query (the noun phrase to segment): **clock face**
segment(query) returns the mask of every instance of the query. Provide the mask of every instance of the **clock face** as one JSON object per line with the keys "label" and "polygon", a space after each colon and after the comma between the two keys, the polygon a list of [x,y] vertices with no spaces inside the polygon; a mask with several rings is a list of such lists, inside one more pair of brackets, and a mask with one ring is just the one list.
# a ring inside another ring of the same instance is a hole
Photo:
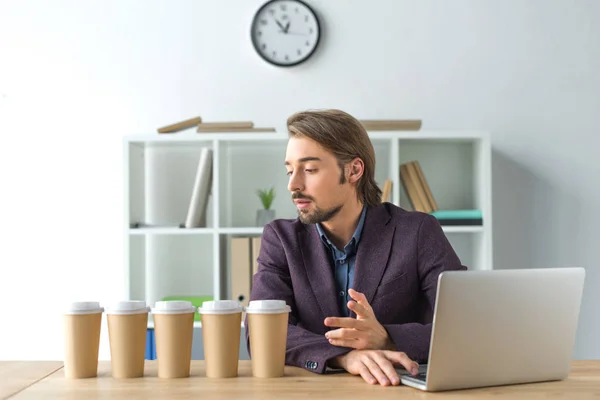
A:
{"label": "clock face", "polygon": [[302,1],[296,0],[272,0],[263,5],[255,15],[251,29],[251,35],[254,48],[263,59],[275,65],[282,66],[291,66],[296,65],[308,59],[318,46],[320,35],[320,27],[318,19],[312,9]]}

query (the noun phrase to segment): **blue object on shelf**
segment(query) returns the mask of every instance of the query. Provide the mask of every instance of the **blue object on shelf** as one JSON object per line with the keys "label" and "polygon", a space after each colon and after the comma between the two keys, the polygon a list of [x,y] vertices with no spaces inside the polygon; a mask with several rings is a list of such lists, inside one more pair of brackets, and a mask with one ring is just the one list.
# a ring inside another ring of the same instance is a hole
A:
{"label": "blue object on shelf", "polygon": [[439,219],[482,219],[482,214],[481,210],[439,210],[431,212],[430,214]]}
{"label": "blue object on shelf", "polygon": [[146,341],[146,346],[145,359],[148,360],[156,360],[155,351],[154,332],[154,328],[148,328],[147,330]]}

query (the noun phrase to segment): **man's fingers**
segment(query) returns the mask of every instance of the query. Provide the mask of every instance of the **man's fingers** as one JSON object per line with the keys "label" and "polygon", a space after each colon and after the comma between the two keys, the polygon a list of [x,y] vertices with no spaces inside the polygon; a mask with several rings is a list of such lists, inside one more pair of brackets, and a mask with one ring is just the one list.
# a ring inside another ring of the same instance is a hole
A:
{"label": "man's fingers", "polygon": [[398,374],[395,369],[391,361],[389,360],[382,354],[377,352],[373,354],[372,359],[377,363],[392,385],[399,385],[400,381]]}
{"label": "man's fingers", "polygon": [[390,385],[390,382],[385,374],[380,367],[379,364],[369,357],[364,357],[363,362],[368,368],[370,372],[377,380],[382,386],[386,386]]}
{"label": "man's fingers", "polygon": [[362,293],[350,288],[348,291],[348,293],[352,299],[353,299],[359,303],[363,303],[368,305],[368,302],[365,295]]}
{"label": "man's fingers", "polygon": [[329,339],[356,339],[360,338],[365,335],[355,329],[345,328],[338,328],[340,329],[333,330],[326,333],[325,336]]}
{"label": "man's fingers", "polygon": [[419,364],[409,358],[404,352],[390,351],[384,351],[383,353],[387,359],[394,363],[402,365],[407,371],[413,375],[418,375],[419,371]]}
{"label": "man's fingers", "polygon": [[329,327],[348,328],[359,329],[362,325],[361,321],[353,318],[345,317],[329,317],[325,319],[324,324]]}
{"label": "man's fingers", "polygon": [[358,369],[360,374],[367,383],[371,384],[375,384],[378,382],[370,372],[368,368],[363,363],[362,366]]}
{"label": "man's fingers", "polygon": [[356,349],[362,349],[362,344],[359,340],[355,339],[329,339],[329,343],[335,346],[342,347],[346,347]]}
{"label": "man's fingers", "polygon": [[357,316],[365,318],[366,317],[371,316],[370,309],[369,309],[363,305],[358,303],[355,301],[349,301],[347,304],[348,308],[354,312]]}

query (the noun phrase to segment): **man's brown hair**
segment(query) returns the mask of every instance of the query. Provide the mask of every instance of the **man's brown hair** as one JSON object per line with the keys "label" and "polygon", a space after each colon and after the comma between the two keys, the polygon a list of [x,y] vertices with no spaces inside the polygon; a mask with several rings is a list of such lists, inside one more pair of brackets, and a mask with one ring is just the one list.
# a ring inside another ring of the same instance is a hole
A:
{"label": "man's brown hair", "polygon": [[349,114],[340,110],[331,109],[329,110],[312,110],[295,113],[288,118],[287,125],[290,137],[306,137],[318,143],[326,150],[330,152],[335,156],[342,171],[340,183],[345,183],[345,176],[343,170],[344,166],[358,156],[364,163],[364,171],[357,185],[357,195],[362,202],[369,206],[375,206],[381,203],[381,191],[375,180],[375,154],[373,146],[366,131],[360,122]]}

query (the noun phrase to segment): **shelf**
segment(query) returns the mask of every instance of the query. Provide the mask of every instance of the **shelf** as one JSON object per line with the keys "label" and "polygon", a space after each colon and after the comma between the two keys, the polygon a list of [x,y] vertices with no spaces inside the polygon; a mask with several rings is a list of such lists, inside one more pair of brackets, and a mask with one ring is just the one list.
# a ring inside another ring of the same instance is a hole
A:
{"label": "shelf", "polygon": [[[204,142],[216,140],[222,142],[249,141],[288,141],[288,136],[286,132],[272,132],[267,133],[261,132],[256,133],[252,132],[238,133],[240,132],[204,133],[200,134],[195,132],[183,132],[176,135],[164,135],[152,134],[130,135],[124,137],[124,142],[136,145],[149,146],[158,145],[177,146],[179,145],[200,144]],[[436,130],[421,130],[419,131],[368,131],[368,135],[372,140],[385,139],[451,140],[457,141],[479,139],[487,136],[487,132],[479,131],[458,131]]]}
{"label": "shelf", "polygon": [[484,227],[482,226],[442,226],[444,232],[447,233],[483,233],[484,231]]}
{"label": "shelf", "polygon": [[219,228],[218,227],[217,232],[222,234],[226,234],[237,235],[235,234],[244,235],[261,235],[263,231],[263,227],[240,227],[234,228],[236,227],[232,228]]}
{"label": "shelf", "polygon": [[[174,227],[153,227],[129,229],[129,235],[203,235],[216,233],[220,234],[235,235],[261,235],[263,231],[263,227],[241,227],[219,228],[193,228],[189,229]],[[445,233],[479,233],[484,231],[483,226],[442,226]]]}
{"label": "shelf", "polygon": [[176,226],[162,226],[158,227],[130,228],[129,235],[190,235],[211,234],[215,232],[215,229],[211,228],[180,228]]}

